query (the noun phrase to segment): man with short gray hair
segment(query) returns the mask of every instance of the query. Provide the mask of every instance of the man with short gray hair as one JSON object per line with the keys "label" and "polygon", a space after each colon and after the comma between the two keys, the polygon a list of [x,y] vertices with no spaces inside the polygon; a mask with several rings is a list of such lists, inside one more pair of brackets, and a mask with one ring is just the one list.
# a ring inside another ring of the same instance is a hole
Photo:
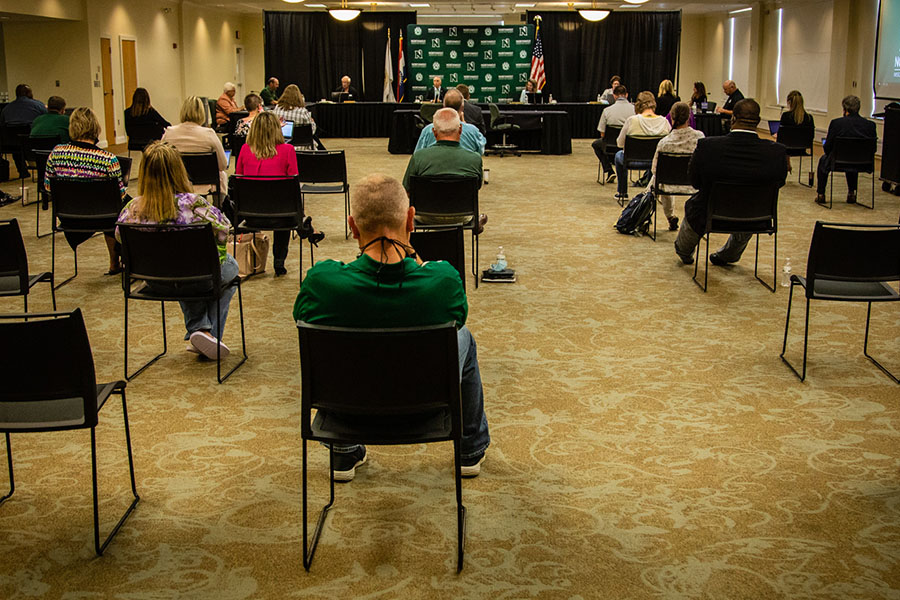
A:
{"label": "man with short gray hair", "polygon": [[[486,143],[486,139],[475,125],[465,122],[465,104],[463,95],[457,88],[452,88],[444,94],[443,107],[455,109],[458,113],[459,119],[463,121],[460,137],[460,145],[464,148],[483,155]],[[423,128],[414,152],[433,145],[437,142],[433,131],[432,123]]]}
{"label": "man with short gray hair", "polygon": [[[824,154],[820,158],[817,168],[817,194],[814,202],[822,205],[826,204],[825,192],[829,174],[833,168],[834,162],[833,152],[835,141],[837,137],[875,139],[877,135],[875,124],[859,115],[861,103],[859,98],[853,95],[849,95],[842,100],[843,116],[835,119],[830,122],[827,135],[823,144]],[[845,172],[848,190],[847,203],[857,203],[858,172]]]}
{"label": "man with short gray hair", "polygon": [[435,138],[435,144],[417,150],[411,157],[403,179],[403,187],[409,190],[409,176],[450,176],[459,177],[470,176],[477,177],[480,188],[483,176],[481,155],[463,147],[460,138],[465,124],[460,121],[458,110],[451,108],[442,108],[435,113],[429,131]]}

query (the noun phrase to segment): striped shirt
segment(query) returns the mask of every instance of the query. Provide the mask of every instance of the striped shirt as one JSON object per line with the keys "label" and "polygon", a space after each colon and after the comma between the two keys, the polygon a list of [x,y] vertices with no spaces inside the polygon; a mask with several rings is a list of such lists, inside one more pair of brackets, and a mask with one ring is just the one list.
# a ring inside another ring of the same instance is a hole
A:
{"label": "striped shirt", "polygon": [[122,173],[120,164],[116,156],[92,144],[74,141],[70,143],[57,145],[52,151],[46,163],[45,178],[45,186],[50,189],[50,177],[75,178],[117,178],[122,198],[126,196],[126,189],[122,179]]}

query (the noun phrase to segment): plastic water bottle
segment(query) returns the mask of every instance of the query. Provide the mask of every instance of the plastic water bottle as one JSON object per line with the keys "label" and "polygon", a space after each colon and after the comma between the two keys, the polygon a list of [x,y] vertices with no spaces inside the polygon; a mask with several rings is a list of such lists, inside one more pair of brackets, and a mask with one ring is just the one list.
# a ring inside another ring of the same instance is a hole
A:
{"label": "plastic water bottle", "polygon": [[602,100],[602,94],[598,94],[597,97],[597,101],[599,104]]}
{"label": "plastic water bottle", "polygon": [[498,272],[506,270],[508,264],[505,255],[503,247],[499,245],[498,249],[498,253],[496,259],[496,263],[491,265],[491,270]]}
{"label": "plastic water bottle", "polygon": [[786,256],[784,265],[782,270],[781,283],[781,287],[788,287],[791,285],[791,281],[792,268],[789,257]]}
{"label": "plastic water bottle", "polygon": [[552,93],[549,95],[548,103],[553,104],[555,103]]}

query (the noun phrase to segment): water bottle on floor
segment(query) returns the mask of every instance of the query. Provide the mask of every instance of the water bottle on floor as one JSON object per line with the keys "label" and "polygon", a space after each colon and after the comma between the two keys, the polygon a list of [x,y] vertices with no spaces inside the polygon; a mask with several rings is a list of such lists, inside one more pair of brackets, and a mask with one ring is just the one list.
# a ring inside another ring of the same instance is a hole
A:
{"label": "water bottle on floor", "polygon": [[786,256],[784,265],[782,270],[781,281],[781,287],[789,287],[791,284],[790,278],[791,280],[792,268],[790,258]]}
{"label": "water bottle on floor", "polygon": [[507,268],[508,264],[505,255],[503,247],[499,245],[498,249],[498,253],[496,259],[496,263],[491,265],[491,270],[496,272],[503,271]]}

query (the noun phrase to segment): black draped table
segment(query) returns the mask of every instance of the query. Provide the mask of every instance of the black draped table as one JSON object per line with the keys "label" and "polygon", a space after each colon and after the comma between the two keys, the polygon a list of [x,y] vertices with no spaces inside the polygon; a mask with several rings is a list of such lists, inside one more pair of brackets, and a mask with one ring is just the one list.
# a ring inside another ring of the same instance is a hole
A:
{"label": "black draped table", "polygon": [[707,112],[694,115],[697,130],[702,131],[706,137],[719,136],[729,133],[730,129],[730,117],[717,113]]}

